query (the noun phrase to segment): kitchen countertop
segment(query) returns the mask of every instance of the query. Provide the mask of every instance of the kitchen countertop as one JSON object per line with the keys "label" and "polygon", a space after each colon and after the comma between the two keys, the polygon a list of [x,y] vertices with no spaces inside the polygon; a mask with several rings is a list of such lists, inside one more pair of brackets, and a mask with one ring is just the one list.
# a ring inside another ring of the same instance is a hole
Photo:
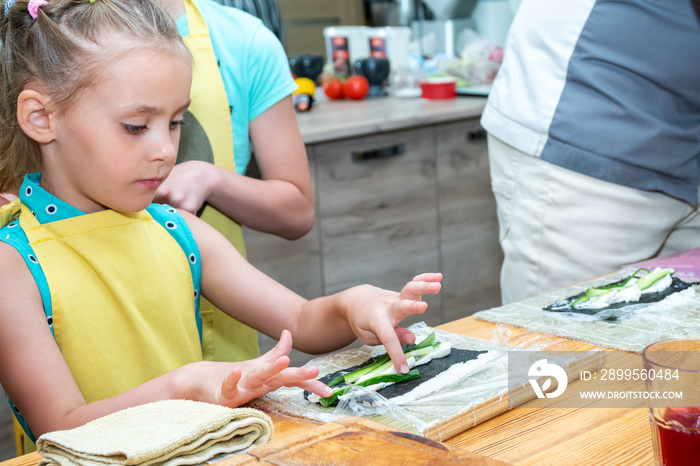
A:
{"label": "kitchen countertop", "polygon": [[400,98],[392,97],[365,99],[360,101],[342,100],[328,100],[321,96],[311,111],[297,114],[297,119],[302,137],[306,144],[321,143],[339,139],[376,134],[377,133],[471,118],[479,118],[486,103],[487,98],[470,96],[444,100],[430,100],[419,98]]}

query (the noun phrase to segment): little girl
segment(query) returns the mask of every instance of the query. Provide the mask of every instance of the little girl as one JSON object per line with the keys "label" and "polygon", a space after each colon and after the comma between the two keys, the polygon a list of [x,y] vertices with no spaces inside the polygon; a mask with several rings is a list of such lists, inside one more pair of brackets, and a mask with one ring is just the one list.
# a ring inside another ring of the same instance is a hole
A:
{"label": "little girl", "polygon": [[[192,62],[171,18],[152,0],[35,0],[6,2],[0,31],[2,43],[0,69],[4,99],[0,114],[0,192],[19,190],[20,198],[2,207],[0,222],[0,383],[34,435],[76,426],[119,409],[160,399],[193,399],[234,407],[284,385],[301,387],[326,397],[331,390],[316,380],[318,368],[288,368],[293,335],[296,348],[317,354],[341,348],[358,337],[368,345],[384,344],[398,371],[408,371],[400,345],[414,342],[414,334],[398,325],[405,316],[426,310],[421,295],[440,291],[441,274],[419,274],[398,293],[364,285],[309,302],[253,268],[218,232],[191,214],[150,202],[175,163],[183,115],[189,105]],[[281,341],[273,350],[257,359],[238,363],[202,362],[201,325],[198,310],[200,293],[233,317]]]}

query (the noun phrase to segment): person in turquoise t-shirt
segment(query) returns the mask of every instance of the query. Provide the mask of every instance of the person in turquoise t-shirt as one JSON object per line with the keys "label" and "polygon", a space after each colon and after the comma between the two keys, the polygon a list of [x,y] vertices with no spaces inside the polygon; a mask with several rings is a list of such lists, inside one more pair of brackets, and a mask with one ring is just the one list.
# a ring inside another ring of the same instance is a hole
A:
{"label": "person in turquoise t-shirt", "polygon": [[[241,225],[288,239],[296,239],[307,233],[313,226],[314,204],[306,151],[296,121],[291,94],[296,89],[282,45],[259,19],[239,10],[221,5],[211,0],[165,0],[164,4],[177,23],[178,30],[192,54],[195,70],[189,111],[185,115],[177,166],[157,193],[155,200],[197,214],[221,233],[245,256]],[[217,361],[237,361],[256,357],[259,353],[256,333],[206,302],[202,306],[205,359]],[[261,178],[244,176],[251,154],[250,137]]]}
{"label": "person in turquoise t-shirt", "polygon": [[[313,225],[314,204],[305,146],[300,135],[290,94],[296,89],[282,45],[270,30],[257,18],[242,11],[219,4],[211,0],[197,0],[196,4],[207,25],[226,93],[230,113],[235,159],[235,174],[204,163],[188,163],[176,168],[157,194],[156,201],[170,204],[196,213],[206,201],[242,225],[289,239],[296,239],[309,232]],[[165,6],[177,21],[179,32],[184,37],[189,34],[189,24],[184,8],[184,0],[164,0]],[[256,160],[262,179],[243,177],[251,157],[249,137],[252,142]],[[183,132],[183,143],[187,144],[188,136],[186,127]]]}

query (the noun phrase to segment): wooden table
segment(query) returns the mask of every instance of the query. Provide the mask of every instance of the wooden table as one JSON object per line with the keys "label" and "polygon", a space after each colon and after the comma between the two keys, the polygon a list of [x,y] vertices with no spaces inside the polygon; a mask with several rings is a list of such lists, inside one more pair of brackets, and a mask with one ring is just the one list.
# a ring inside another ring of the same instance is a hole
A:
{"label": "wooden table", "polygon": [[[646,409],[618,408],[589,408],[583,409],[561,408],[528,408],[529,402],[520,407],[513,409],[447,440],[446,444],[493,459],[516,465],[563,464],[568,466],[597,464],[636,465],[653,464],[653,451],[650,428]],[[564,339],[543,336],[519,329],[502,327],[511,331],[510,342],[514,344],[537,337],[548,343],[547,351],[585,351],[596,347],[583,343]],[[496,325],[468,317],[438,327],[444,330],[486,340],[490,340]],[[318,425],[284,417],[272,413],[275,426],[275,440],[282,440],[304,433]],[[35,452],[21,457],[0,463],[0,466],[36,466],[40,458]]]}

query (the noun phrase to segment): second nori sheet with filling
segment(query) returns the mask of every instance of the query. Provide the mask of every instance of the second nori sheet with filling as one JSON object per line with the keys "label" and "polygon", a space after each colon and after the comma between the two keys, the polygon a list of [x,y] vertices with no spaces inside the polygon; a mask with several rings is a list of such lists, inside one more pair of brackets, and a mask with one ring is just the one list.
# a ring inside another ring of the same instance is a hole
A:
{"label": "second nori sheet with filling", "polygon": [[[420,373],[419,378],[403,382],[399,382],[379,390],[379,393],[386,398],[391,398],[399,396],[409,392],[429,380],[448,369],[455,364],[476,359],[481,354],[487,351],[477,351],[452,348],[449,356],[432,360],[428,363],[420,366],[416,366]],[[337,376],[349,373],[373,363],[381,355],[369,359],[358,365],[337,371],[320,378],[320,381],[327,384]],[[331,388],[339,388],[347,385],[343,382]],[[304,391],[304,398],[307,399],[311,392]]]}
{"label": "second nori sheet with filling", "polygon": [[[574,308],[569,305],[585,294],[584,292],[578,294],[556,302],[542,309],[546,311],[555,312],[574,313],[588,315],[594,315],[604,311],[619,309],[633,305],[650,304],[661,301],[670,295],[688,288],[695,284],[686,282],[676,277],[672,277],[672,284],[667,288],[659,292],[653,293],[642,294],[639,301],[631,302],[621,302],[612,304],[602,308]],[[606,314],[605,321],[613,323],[618,321],[619,316],[611,315]],[[626,278],[616,282],[610,284],[610,285],[622,283]]]}

